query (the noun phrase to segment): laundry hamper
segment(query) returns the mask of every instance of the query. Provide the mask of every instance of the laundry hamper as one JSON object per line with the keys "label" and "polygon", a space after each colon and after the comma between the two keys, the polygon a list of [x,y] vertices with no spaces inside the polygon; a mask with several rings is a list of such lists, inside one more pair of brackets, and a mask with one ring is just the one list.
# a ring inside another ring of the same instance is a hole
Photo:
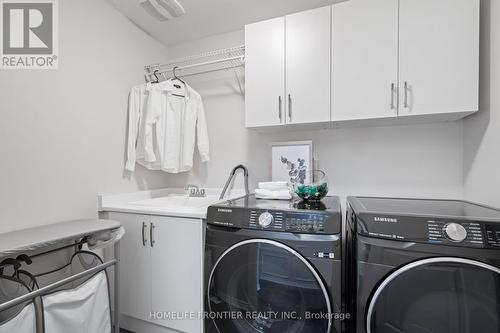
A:
{"label": "laundry hamper", "polygon": [[[112,328],[111,311],[108,277],[105,271],[101,271],[89,277],[85,277],[63,286],[46,295],[42,296],[42,301],[44,328],[44,333],[111,333]],[[63,267],[45,274],[37,274],[37,280],[40,287],[51,284],[57,281],[80,273],[103,263],[100,257],[94,253],[85,251],[78,251],[72,257],[69,263]]]}
{"label": "laundry hamper", "polygon": [[[120,267],[120,240],[124,232],[119,222],[108,220],[92,220],[70,221],[4,233],[0,233],[0,295],[0,333],[119,333],[119,297],[120,281],[118,274],[114,274],[113,286],[114,296],[114,315],[112,319],[109,280],[107,275],[108,269],[113,268],[116,273]],[[112,258],[104,262],[94,253],[80,250],[85,246],[93,249],[112,247]],[[74,253],[68,261],[68,256],[60,254]]]}

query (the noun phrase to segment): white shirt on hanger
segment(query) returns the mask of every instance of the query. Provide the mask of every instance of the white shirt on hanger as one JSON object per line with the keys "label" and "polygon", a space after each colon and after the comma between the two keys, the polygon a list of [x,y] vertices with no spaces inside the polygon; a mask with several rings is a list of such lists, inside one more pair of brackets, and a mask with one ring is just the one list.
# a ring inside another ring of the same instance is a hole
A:
{"label": "white shirt on hanger", "polygon": [[145,160],[144,141],[144,121],[149,95],[152,85],[151,83],[145,83],[132,88],[129,94],[129,102],[128,107],[129,111],[128,116],[128,131],[127,154],[127,160],[125,169],[129,171],[134,171],[136,162],[151,170],[160,170],[161,166],[159,161],[155,161],[149,162]]}
{"label": "white shirt on hanger", "polygon": [[[196,140],[202,163],[209,160],[209,141],[205,115],[201,97],[196,91],[186,84],[183,91],[179,91],[178,86],[182,88],[184,84],[178,81],[167,80],[156,84],[146,84],[143,91],[139,86],[133,88],[134,96],[130,105],[134,105],[129,112],[129,137],[127,170],[133,171],[134,160],[150,169],[161,170],[171,173],[176,173],[188,171],[192,168],[194,149]],[[136,141],[129,139],[136,136]],[[131,123],[138,124],[130,127]],[[175,95],[184,95],[180,97]]]}
{"label": "white shirt on hanger", "polygon": [[[202,163],[209,160],[209,141],[205,115],[201,96],[186,83],[183,92],[174,86],[184,86],[184,84],[178,81],[167,80],[153,86],[150,93],[145,122],[144,139],[146,161],[151,162],[160,161],[161,170],[171,173],[177,173],[192,170],[194,149],[196,142]],[[159,156],[155,151],[154,139],[156,139]],[[175,95],[184,95],[180,97]]]}

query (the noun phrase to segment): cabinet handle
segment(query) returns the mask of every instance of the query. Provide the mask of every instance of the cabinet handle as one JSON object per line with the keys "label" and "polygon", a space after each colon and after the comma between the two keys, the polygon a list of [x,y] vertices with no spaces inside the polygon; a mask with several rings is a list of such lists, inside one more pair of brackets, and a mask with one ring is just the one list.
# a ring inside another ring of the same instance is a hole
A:
{"label": "cabinet handle", "polygon": [[289,119],[291,122],[292,118],[292,101],[291,94],[288,94],[288,111]]}
{"label": "cabinet handle", "polygon": [[405,81],[404,86],[404,106],[405,108],[409,108],[408,96],[408,92],[409,88],[408,83],[409,82]]}
{"label": "cabinet handle", "polygon": [[280,123],[282,120],[282,98],[283,97],[279,96],[278,101],[278,112]]}
{"label": "cabinet handle", "polygon": [[150,246],[153,247],[154,247],[155,242],[154,237],[154,232],[155,226],[152,222],[150,225]]}
{"label": "cabinet handle", "polygon": [[392,83],[391,86],[391,110],[394,110],[396,108],[395,101],[395,83]]}
{"label": "cabinet handle", "polygon": [[143,246],[146,246],[147,242],[147,238],[146,240],[145,236],[147,225],[145,222],[142,222],[142,242]]}

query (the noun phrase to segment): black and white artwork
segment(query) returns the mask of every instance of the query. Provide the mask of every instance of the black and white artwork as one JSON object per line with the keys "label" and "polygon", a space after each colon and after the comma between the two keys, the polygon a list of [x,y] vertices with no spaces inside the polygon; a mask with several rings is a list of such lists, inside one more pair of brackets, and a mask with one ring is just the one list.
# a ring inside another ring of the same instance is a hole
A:
{"label": "black and white artwork", "polygon": [[272,181],[287,181],[293,188],[297,184],[308,184],[312,168],[312,142],[308,141],[303,142],[290,142],[276,143],[272,144]]}

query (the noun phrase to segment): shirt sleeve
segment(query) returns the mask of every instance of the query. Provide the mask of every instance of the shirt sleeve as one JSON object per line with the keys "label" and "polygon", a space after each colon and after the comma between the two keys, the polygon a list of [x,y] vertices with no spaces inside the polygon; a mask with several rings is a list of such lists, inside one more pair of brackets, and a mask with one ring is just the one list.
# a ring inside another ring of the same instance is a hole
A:
{"label": "shirt sleeve", "polygon": [[132,172],[135,170],[136,158],[136,146],[138,135],[138,131],[140,119],[140,97],[138,93],[137,89],[133,88],[129,93],[128,110],[128,127],[127,150],[127,159],[125,169]]}
{"label": "shirt sleeve", "polygon": [[201,157],[201,162],[206,162],[210,160],[209,153],[209,144],[208,131],[207,127],[205,114],[202,100],[200,99],[198,103],[197,114],[197,144],[199,153]]}
{"label": "shirt sleeve", "polygon": [[161,107],[160,103],[161,93],[158,89],[151,87],[148,91],[148,96],[146,104],[146,108],[144,116],[144,125],[143,136],[144,148],[144,158],[146,162],[156,162],[157,158],[154,147],[153,138],[153,127],[155,123],[160,112]]}

